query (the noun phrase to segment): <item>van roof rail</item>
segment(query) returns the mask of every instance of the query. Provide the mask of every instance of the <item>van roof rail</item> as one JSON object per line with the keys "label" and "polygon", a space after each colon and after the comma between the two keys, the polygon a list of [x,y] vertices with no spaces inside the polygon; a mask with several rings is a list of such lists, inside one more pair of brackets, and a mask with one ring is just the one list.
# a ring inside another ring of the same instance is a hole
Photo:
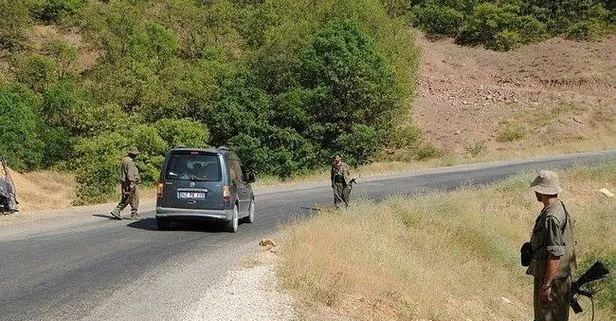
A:
{"label": "van roof rail", "polygon": [[216,148],[219,150],[220,150],[231,151],[229,150],[231,149],[226,146],[220,146]]}

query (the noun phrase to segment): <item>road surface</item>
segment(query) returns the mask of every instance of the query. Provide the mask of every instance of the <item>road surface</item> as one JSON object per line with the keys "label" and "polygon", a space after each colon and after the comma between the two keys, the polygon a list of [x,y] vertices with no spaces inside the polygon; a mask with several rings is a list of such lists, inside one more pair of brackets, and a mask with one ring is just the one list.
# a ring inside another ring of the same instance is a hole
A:
{"label": "road surface", "polygon": [[[244,257],[255,250],[259,239],[276,233],[281,224],[288,224],[297,218],[312,215],[315,204],[328,204],[332,202],[331,188],[327,182],[291,185],[284,187],[259,189],[256,194],[256,223],[240,225],[238,233],[225,233],[223,227],[180,223],[172,225],[172,231],[157,232],[152,204],[145,204],[142,213],[146,219],[136,222],[111,220],[106,209],[88,210],[54,220],[38,221],[30,226],[5,226],[0,229],[0,320],[182,320],[204,292],[219,280]],[[525,171],[547,168],[558,169],[616,159],[616,151],[601,152],[539,158],[526,160],[467,165],[418,171],[411,173],[361,179],[351,196],[381,200],[391,194],[412,194],[438,190],[450,190],[466,185],[488,184]],[[229,302],[229,308],[233,309],[233,302]]]}

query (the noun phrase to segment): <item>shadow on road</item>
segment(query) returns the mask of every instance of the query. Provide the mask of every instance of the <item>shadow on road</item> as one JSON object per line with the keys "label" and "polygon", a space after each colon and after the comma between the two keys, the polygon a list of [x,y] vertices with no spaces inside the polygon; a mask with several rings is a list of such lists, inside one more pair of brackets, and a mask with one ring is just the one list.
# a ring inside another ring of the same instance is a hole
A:
{"label": "shadow on road", "polygon": [[117,220],[116,218],[109,214],[94,214],[91,216],[97,217],[110,219]]}
{"label": "shadow on road", "polygon": [[202,221],[198,220],[190,221],[180,220],[171,222],[168,230],[164,231],[158,231],[156,220],[155,218],[144,218],[144,219],[137,221],[132,222],[126,226],[128,227],[150,231],[154,231],[158,232],[163,233],[170,231],[181,231],[196,232],[219,233],[226,233],[225,229],[225,225],[218,222]]}

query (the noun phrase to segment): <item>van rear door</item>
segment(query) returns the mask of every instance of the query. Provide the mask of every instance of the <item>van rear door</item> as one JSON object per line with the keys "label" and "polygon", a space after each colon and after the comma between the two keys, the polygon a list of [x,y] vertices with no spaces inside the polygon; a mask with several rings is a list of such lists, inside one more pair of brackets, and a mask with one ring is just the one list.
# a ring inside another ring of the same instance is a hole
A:
{"label": "van rear door", "polygon": [[223,178],[221,166],[221,156],[216,153],[201,151],[181,150],[183,151],[173,151],[169,156],[163,172],[163,195],[158,201],[159,206],[164,207],[190,209],[213,209],[220,210],[224,208],[223,195]]}

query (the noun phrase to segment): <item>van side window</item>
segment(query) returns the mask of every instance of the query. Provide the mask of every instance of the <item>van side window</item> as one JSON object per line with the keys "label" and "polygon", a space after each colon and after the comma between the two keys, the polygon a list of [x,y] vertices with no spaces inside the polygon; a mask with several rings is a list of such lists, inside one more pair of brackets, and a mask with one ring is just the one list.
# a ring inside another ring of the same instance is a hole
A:
{"label": "van side window", "polygon": [[244,182],[242,171],[239,162],[235,159],[230,159],[229,162],[230,170],[230,174],[233,181],[238,182]]}

